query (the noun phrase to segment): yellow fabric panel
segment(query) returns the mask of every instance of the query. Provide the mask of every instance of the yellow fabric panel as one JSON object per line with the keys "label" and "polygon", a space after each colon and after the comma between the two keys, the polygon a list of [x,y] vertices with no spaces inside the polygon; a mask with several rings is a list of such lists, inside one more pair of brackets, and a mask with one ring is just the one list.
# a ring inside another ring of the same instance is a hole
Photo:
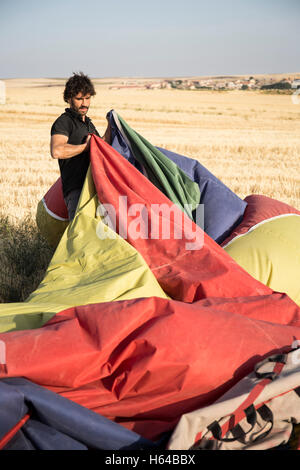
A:
{"label": "yellow fabric panel", "polygon": [[[35,291],[22,303],[0,304],[0,328],[1,332],[39,327],[60,311],[73,306],[95,303],[154,296],[167,298],[142,256],[128,243],[104,224],[96,214],[98,202],[90,170],[89,169],[78,205],[75,218],[65,231],[46,272],[44,279]],[[96,231],[98,225],[116,237],[102,239],[98,237]]]}
{"label": "yellow fabric panel", "polygon": [[283,292],[289,295],[290,298],[300,305],[300,216],[295,214],[272,219],[253,229],[253,230],[232,241],[225,249],[229,255],[249,273],[255,278],[278,292]]}
{"label": "yellow fabric panel", "polygon": [[36,218],[36,222],[39,229],[41,233],[48,242],[51,247],[56,248],[65,230],[69,223],[68,221],[64,221],[58,220],[48,214],[46,210],[42,201],[40,201],[37,207]]}

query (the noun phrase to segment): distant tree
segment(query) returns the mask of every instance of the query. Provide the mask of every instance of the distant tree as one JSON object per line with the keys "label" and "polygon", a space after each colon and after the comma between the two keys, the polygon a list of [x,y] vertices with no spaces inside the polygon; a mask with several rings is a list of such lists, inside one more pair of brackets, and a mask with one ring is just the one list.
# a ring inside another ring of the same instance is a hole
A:
{"label": "distant tree", "polygon": [[244,84],[243,84],[241,88],[241,90],[248,90],[249,89],[248,85]]}
{"label": "distant tree", "polygon": [[291,89],[291,85],[290,83],[285,81],[280,81],[282,82],[278,82],[271,84],[267,85],[263,85],[261,88],[262,90],[275,89],[283,89],[281,90]]}

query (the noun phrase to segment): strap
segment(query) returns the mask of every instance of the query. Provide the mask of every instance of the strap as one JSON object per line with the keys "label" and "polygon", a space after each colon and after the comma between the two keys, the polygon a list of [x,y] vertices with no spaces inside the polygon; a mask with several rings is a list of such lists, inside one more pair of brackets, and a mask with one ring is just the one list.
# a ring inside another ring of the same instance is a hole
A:
{"label": "strap", "polygon": [[[262,406],[257,409],[257,412],[266,423],[257,433],[254,433],[253,438],[251,435],[251,442],[257,442],[264,439],[271,431],[273,428],[274,423],[274,419],[273,414],[270,408],[265,404],[262,405]],[[263,433],[260,432],[269,424],[271,424],[271,426]],[[254,434],[258,434],[257,438]]]}
{"label": "strap", "polygon": [[282,369],[282,367],[274,367],[273,371],[265,372],[259,372],[259,369],[264,365],[270,362],[273,363],[285,365],[287,360],[287,355],[285,354],[279,354],[271,356],[270,356],[260,362],[257,363],[254,367],[254,371],[257,377],[262,379],[267,378],[265,379],[273,380],[278,376]]}
{"label": "strap", "polygon": [[[213,435],[214,439],[225,442],[230,442],[236,440],[243,440],[246,435],[252,430],[256,422],[256,415],[255,408],[253,404],[268,383],[276,378],[281,372],[286,362],[287,358],[287,354],[278,354],[269,357],[260,362],[255,365],[254,370],[258,378],[263,379],[258,383],[256,384],[242,404],[236,409],[222,427],[220,426],[218,420],[211,423],[207,428]],[[246,432],[238,427],[237,428],[238,423],[244,418],[245,414],[248,422],[252,427]],[[264,373],[258,372],[261,366],[270,362],[275,364],[273,371]],[[266,416],[266,421],[273,423],[273,417],[270,413],[267,415],[263,408],[260,407],[263,414],[262,419]],[[201,432],[197,434],[194,442],[200,441],[202,437],[202,433]],[[232,438],[221,438],[225,435],[230,431],[234,437]],[[254,421],[254,414],[255,416],[255,423],[252,425]],[[272,429],[273,425],[268,432]]]}
{"label": "strap", "polygon": [[[253,405],[249,407],[245,410],[247,421],[251,426],[247,432],[238,424],[231,429],[232,438],[222,438],[222,429],[217,421],[215,421],[210,425],[207,428],[212,434],[215,440],[209,439],[201,439],[194,444],[191,448],[191,450],[196,449],[202,449],[211,450],[215,448],[214,441],[227,442],[239,441],[246,444],[246,437],[253,429],[257,422],[257,412],[265,423],[265,425],[257,432],[250,436],[249,443],[258,442],[266,438],[273,428],[274,420],[272,410],[266,405],[264,404],[256,410]],[[270,424],[269,428],[264,432],[262,434],[262,430],[265,429],[268,424]]]}
{"label": "strap", "polygon": [[[268,383],[278,377],[287,361],[287,354],[278,354],[276,355],[270,356],[255,365],[254,371],[258,378],[263,379],[258,383],[257,383],[240,406],[230,415],[228,420],[221,427],[218,421],[215,421],[207,426],[207,430],[211,432],[214,439],[223,442],[231,442],[237,440],[244,441],[245,436],[252,431],[257,421],[257,417],[255,408],[253,404]],[[257,440],[265,437],[270,432],[273,427],[273,415],[271,411],[266,405],[262,405],[258,410],[261,417],[267,423],[271,423],[270,429],[256,438]],[[263,373],[259,372],[259,370],[265,363],[276,363],[272,371]],[[243,419],[246,414],[247,422],[251,425],[250,429],[246,432],[239,426],[239,422]],[[200,442],[203,437],[201,431],[196,436],[194,443]],[[226,438],[222,437],[229,432],[231,432],[233,438]],[[300,394],[300,387],[294,391]]]}
{"label": "strap", "polygon": [[243,430],[241,426],[238,424],[229,431],[233,434],[233,438],[222,438],[222,429],[217,420],[210,424],[207,428],[212,434],[215,439],[222,442],[231,442],[237,440],[243,439],[248,433],[252,431],[257,422],[257,418],[256,411],[254,405],[250,405],[249,407],[244,410],[244,413],[247,421],[250,425],[250,429],[247,431]]}
{"label": "strap", "polygon": [[0,450],[4,448],[8,443],[29,419],[31,415],[31,414],[29,411],[24,417],[20,419],[18,423],[0,439]]}

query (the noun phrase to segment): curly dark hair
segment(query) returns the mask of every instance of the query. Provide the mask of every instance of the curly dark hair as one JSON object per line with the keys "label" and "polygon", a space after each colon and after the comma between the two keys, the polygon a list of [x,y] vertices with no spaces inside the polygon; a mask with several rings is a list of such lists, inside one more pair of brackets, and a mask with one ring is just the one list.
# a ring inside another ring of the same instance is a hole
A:
{"label": "curly dark hair", "polygon": [[66,103],[71,98],[72,98],[81,92],[84,95],[90,94],[92,96],[96,95],[94,87],[89,77],[81,72],[77,73],[73,73],[73,76],[69,78],[65,85],[65,88],[63,96]]}

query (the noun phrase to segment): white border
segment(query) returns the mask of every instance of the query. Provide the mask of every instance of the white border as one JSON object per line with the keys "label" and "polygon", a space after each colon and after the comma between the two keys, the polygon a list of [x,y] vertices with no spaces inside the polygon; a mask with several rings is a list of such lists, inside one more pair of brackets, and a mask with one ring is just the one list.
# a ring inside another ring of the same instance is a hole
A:
{"label": "white border", "polygon": [[224,249],[229,246],[232,242],[246,235],[254,230],[258,227],[270,221],[290,216],[296,216],[300,217],[300,215],[295,213],[289,213],[287,214],[283,214],[266,219],[262,221],[251,227],[250,228],[248,231],[242,234],[238,235],[228,242],[226,245],[222,246],[223,250]]}
{"label": "white border", "polygon": [[42,200],[44,207],[47,213],[52,217],[60,221],[67,221],[70,219],[68,218],[63,218],[59,216],[53,212],[47,207],[44,197],[43,196]]}

